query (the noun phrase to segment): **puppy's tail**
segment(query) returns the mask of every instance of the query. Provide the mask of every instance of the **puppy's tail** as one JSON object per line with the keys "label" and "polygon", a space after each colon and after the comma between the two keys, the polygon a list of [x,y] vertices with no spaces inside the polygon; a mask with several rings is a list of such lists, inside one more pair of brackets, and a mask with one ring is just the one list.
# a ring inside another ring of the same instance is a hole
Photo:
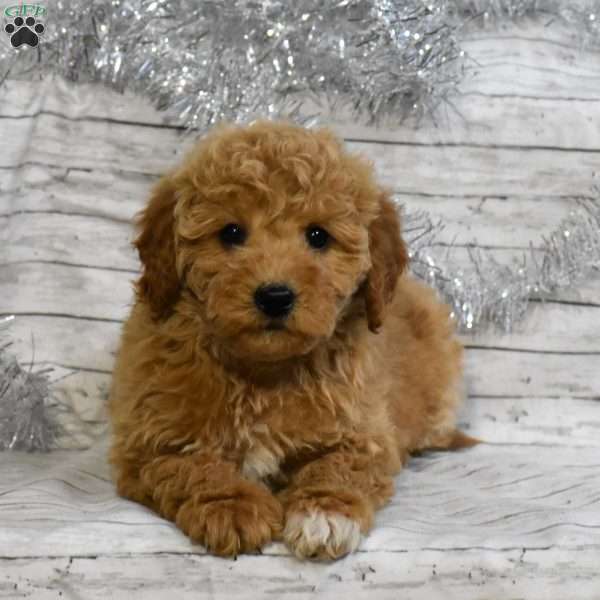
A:
{"label": "puppy's tail", "polygon": [[465,433],[457,429],[455,429],[450,439],[448,444],[445,449],[450,450],[455,450],[472,447],[481,443],[483,441],[465,434]]}
{"label": "puppy's tail", "polygon": [[422,447],[418,449],[418,452],[432,451],[458,450],[475,446],[484,442],[476,438],[467,435],[463,432],[457,429],[455,429],[432,443],[426,447]]}

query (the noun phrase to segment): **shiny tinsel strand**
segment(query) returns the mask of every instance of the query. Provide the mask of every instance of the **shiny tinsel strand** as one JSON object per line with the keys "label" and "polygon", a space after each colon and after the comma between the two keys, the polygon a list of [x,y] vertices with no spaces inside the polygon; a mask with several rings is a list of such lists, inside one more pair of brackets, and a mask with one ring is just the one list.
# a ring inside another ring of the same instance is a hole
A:
{"label": "shiny tinsel strand", "polygon": [[459,71],[453,64],[460,55],[449,18],[448,0],[296,0],[244,1],[216,0],[97,0],[93,2],[62,0],[48,7],[47,29],[37,51],[5,49],[0,59],[3,72],[10,68],[12,77],[24,73],[56,72],[71,80],[98,80],[118,89],[130,88],[149,97],[160,108],[167,109],[178,122],[201,131],[222,120],[247,121],[256,117],[288,117],[303,121],[313,114],[346,111],[367,123],[378,123],[387,118],[399,123],[408,115],[419,116],[436,106],[459,82]]}
{"label": "shiny tinsel strand", "polygon": [[565,1],[557,0],[344,0],[239,0],[59,0],[48,3],[43,37],[36,50],[26,46],[14,50],[4,37],[0,46],[0,81],[8,73],[13,77],[38,77],[54,72],[74,81],[101,81],[117,89],[131,89],[147,97],[179,123],[201,131],[222,120],[244,122],[256,117],[286,117],[309,123],[313,116],[348,113],[366,123],[397,124],[410,115],[419,117],[431,111],[452,93],[462,78],[463,54],[457,39],[469,23],[485,23],[539,16],[558,18],[572,25],[583,44],[600,45],[600,0]]}
{"label": "shiny tinsel strand", "polygon": [[[9,354],[7,344],[0,347],[0,450],[48,451],[53,446],[58,429],[47,410],[47,401],[50,395],[48,378],[45,371],[34,372],[30,369],[24,368],[13,355]],[[0,318],[0,325],[10,322],[12,317]]]}
{"label": "shiny tinsel strand", "polygon": [[434,222],[426,212],[405,214],[405,236],[409,243],[412,269],[413,273],[437,289],[441,296],[452,308],[452,313],[461,331],[470,332],[490,326],[509,333],[524,316],[531,299],[548,299],[559,290],[571,289],[587,277],[600,274],[600,193],[597,199],[579,200],[575,208],[548,237],[542,238],[540,247],[518,257],[509,265],[499,263],[492,254],[474,245],[469,248],[469,267],[460,269],[448,255],[442,256],[435,243],[442,228],[441,222]]}
{"label": "shiny tinsel strand", "polygon": [[514,21],[526,19],[544,18],[546,22],[551,22],[556,19],[572,27],[582,46],[591,48],[600,46],[600,0],[580,0],[576,1],[554,0],[450,0],[458,22],[465,19],[468,24],[496,25],[507,19]]}

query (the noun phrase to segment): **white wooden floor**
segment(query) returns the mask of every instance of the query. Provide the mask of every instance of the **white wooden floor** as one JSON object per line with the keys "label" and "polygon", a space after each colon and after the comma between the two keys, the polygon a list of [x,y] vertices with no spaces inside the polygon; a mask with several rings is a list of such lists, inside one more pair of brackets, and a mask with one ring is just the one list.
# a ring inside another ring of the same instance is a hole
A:
{"label": "white wooden floor", "polygon": [[[331,565],[299,563],[279,545],[268,546],[263,555],[229,561],[207,556],[169,524],[142,508],[115,497],[104,457],[106,443],[104,402],[120,326],[131,300],[131,284],[139,265],[129,245],[132,215],[142,206],[151,183],[177,160],[189,142],[143,101],[92,86],[74,87],[48,80],[43,83],[7,82],[0,95],[0,313],[17,315],[9,332],[20,359],[30,361],[34,342],[36,365],[53,365],[57,399],[74,406],[79,419],[68,419],[69,434],[61,442],[74,449],[44,455],[0,454],[0,598],[259,598],[290,597],[424,599],[600,599],[600,278],[561,293],[555,301],[534,305],[526,322],[510,336],[487,332],[467,339],[469,397],[461,418],[463,427],[489,443],[458,454],[437,454],[414,459],[397,480],[397,493],[356,555]],[[505,260],[555,228],[576,195],[591,196],[591,186],[600,184],[600,55],[580,53],[574,35],[554,26],[531,25],[472,35],[467,48],[479,64],[454,100],[459,113],[438,114],[438,125],[385,131],[344,124],[337,127],[352,148],[373,158],[383,180],[403,196],[411,209],[422,208],[445,219],[444,241],[456,240],[457,248],[476,238]]]}

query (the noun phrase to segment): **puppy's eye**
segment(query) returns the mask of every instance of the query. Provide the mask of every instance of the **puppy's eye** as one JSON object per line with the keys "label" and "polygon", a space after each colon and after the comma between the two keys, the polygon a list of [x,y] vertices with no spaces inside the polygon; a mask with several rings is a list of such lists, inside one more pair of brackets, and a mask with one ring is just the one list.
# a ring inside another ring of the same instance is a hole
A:
{"label": "puppy's eye", "polygon": [[222,244],[227,247],[243,245],[247,237],[247,231],[241,226],[234,223],[230,223],[221,229],[219,233],[219,238]]}
{"label": "puppy's eye", "polygon": [[317,249],[323,249],[330,243],[331,238],[330,234],[326,230],[321,227],[314,225],[312,225],[307,228],[306,233],[306,239],[308,243],[312,248]]}

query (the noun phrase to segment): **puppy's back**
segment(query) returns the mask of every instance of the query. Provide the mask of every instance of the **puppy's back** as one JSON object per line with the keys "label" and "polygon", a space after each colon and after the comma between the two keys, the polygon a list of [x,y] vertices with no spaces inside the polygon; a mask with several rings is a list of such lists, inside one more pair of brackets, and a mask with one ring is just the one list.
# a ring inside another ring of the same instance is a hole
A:
{"label": "puppy's back", "polygon": [[382,392],[388,403],[389,413],[398,432],[398,441],[401,448],[413,451],[429,448],[449,448],[455,435],[455,412],[463,396],[462,383],[462,345],[456,337],[454,324],[450,317],[449,308],[438,300],[432,289],[408,276],[403,276],[399,281],[394,300],[390,306],[381,333],[374,337],[375,375],[385,388]]}

